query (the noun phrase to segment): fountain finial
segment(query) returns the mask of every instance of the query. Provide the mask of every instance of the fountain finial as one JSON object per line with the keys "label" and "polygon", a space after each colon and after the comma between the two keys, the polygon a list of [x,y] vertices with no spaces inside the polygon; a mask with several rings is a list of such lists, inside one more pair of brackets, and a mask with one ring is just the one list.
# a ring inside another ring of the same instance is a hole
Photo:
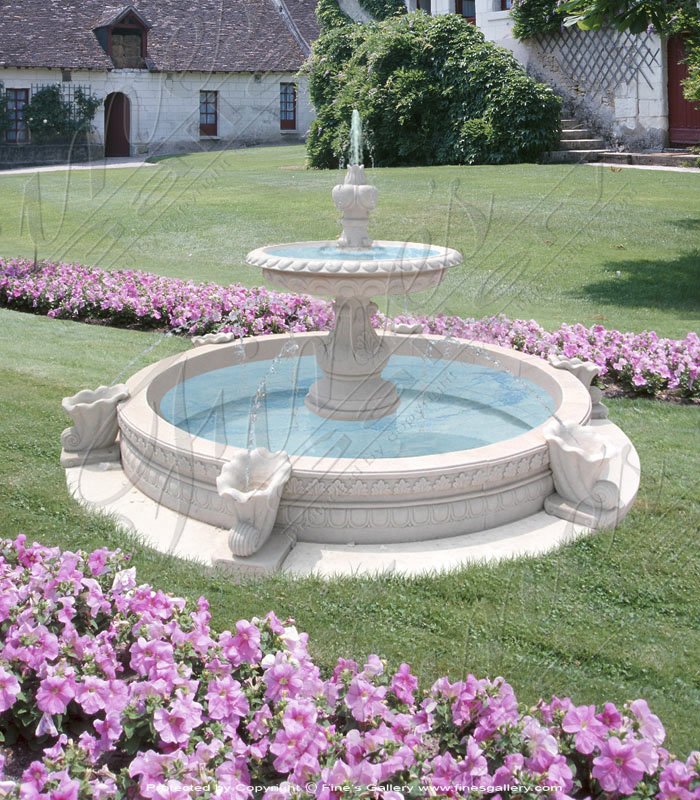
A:
{"label": "fountain finial", "polygon": [[369,215],[376,205],[378,192],[376,188],[366,182],[364,167],[361,162],[362,154],[362,127],[359,113],[355,108],[352,113],[350,135],[350,159],[344,184],[335,186],[333,190],[333,199],[337,209],[343,212],[342,224],[343,232],[338,241],[339,247],[356,250],[370,248],[373,242],[368,236]]}

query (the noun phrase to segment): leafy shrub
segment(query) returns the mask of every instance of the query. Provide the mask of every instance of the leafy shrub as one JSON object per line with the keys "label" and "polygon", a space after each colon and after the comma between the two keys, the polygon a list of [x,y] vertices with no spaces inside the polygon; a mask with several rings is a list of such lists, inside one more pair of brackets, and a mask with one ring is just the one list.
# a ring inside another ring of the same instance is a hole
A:
{"label": "leafy shrub", "polygon": [[[355,24],[355,21],[345,14],[341,9],[337,0],[319,0],[316,9],[316,16],[323,30],[328,31],[335,27],[351,24]],[[359,0],[360,6],[375,20],[383,20],[393,16],[406,14],[406,7],[403,0]]]}
{"label": "leafy shrub", "polygon": [[401,0],[359,0],[361,7],[371,15],[376,20],[383,20],[396,15],[402,15],[407,13],[405,3]]}
{"label": "leafy shrub", "polygon": [[514,21],[513,32],[514,36],[520,40],[531,38],[540,33],[560,31],[564,17],[558,10],[560,4],[553,0],[514,0],[510,13]]}
{"label": "leafy shrub", "polygon": [[700,46],[696,46],[688,53],[688,57],[686,61],[688,68],[688,77],[683,83],[683,91],[684,97],[690,101],[695,103],[696,107],[700,107]]}
{"label": "leafy shrub", "polygon": [[338,4],[337,0],[319,0],[316,9],[316,16],[323,31],[328,31],[334,28],[354,24],[354,21],[341,10]]}
{"label": "leafy shrub", "polygon": [[73,104],[63,98],[59,85],[46,86],[35,92],[23,110],[23,118],[29,129],[34,142],[46,142],[69,139],[75,135],[88,132],[91,128],[91,122],[101,101],[95,96],[87,94],[79,87],[75,88]]}
{"label": "leafy shrub", "polygon": [[334,169],[347,148],[352,108],[359,109],[365,131],[365,161],[380,166],[474,163],[509,163],[534,159],[558,143],[560,101],[548,87],[529,78],[511,53],[484,40],[483,34],[461,17],[456,15],[429,16],[420,11],[368,25],[345,25],[325,31],[315,44],[309,66],[309,91],[317,114],[307,139],[307,152],[311,166]]}
{"label": "leafy shrub", "polygon": [[691,13],[679,11],[668,27],[668,35],[684,36],[686,55],[685,61],[688,71],[688,76],[683,83],[683,95],[689,102],[694,103],[696,107],[700,107],[700,8],[695,6]]}

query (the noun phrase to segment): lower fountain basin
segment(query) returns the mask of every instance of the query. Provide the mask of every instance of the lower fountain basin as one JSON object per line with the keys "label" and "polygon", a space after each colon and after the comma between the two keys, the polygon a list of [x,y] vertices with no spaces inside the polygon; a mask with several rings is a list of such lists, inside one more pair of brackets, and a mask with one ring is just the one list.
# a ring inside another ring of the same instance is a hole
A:
{"label": "lower fountain basin", "polygon": [[[375,544],[426,540],[479,531],[526,517],[542,509],[546,497],[554,492],[547,445],[542,432],[546,419],[522,433],[495,442],[465,441],[467,409],[451,425],[455,450],[446,438],[430,455],[404,451],[368,454],[361,449],[353,456],[318,450],[300,454],[290,453],[293,473],[283,492],[275,529],[301,541]],[[131,396],[119,409],[120,443],[123,469],[137,488],[162,504],[198,520],[224,528],[230,527],[230,510],[215,488],[221,468],[241,447],[228,442],[226,433],[217,441],[199,436],[168,421],[165,398],[176,386],[240,362],[240,346],[253,372],[255,363],[275,358],[290,338],[284,335],[247,340],[242,345],[210,345],[160,362],[137,373],[128,383]],[[440,337],[384,334],[395,356],[432,362],[436,355],[456,364],[464,364],[488,377],[484,370],[504,371],[528,381],[538,398],[537,405],[548,402],[553,415],[570,423],[585,424],[591,415],[590,393],[573,375],[553,368],[543,360],[496,346],[446,341]],[[326,334],[295,335],[302,358]],[[372,424],[391,424],[379,419]]]}

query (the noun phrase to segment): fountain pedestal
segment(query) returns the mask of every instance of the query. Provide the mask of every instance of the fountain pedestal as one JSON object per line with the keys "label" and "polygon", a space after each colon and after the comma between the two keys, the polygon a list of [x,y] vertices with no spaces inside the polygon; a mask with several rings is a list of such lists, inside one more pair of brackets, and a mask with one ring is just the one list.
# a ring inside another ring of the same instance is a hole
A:
{"label": "fountain pedestal", "polygon": [[347,299],[337,298],[335,306],[336,319],[334,328],[327,340],[319,342],[316,347],[317,362],[325,376],[311,386],[305,401],[307,408],[322,417],[347,420],[361,420],[378,419],[394,412],[401,401],[393,383],[382,378],[381,373],[386,366],[392,353],[392,348],[371,326],[371,316],[378,308],[366,298],[355,297]]}

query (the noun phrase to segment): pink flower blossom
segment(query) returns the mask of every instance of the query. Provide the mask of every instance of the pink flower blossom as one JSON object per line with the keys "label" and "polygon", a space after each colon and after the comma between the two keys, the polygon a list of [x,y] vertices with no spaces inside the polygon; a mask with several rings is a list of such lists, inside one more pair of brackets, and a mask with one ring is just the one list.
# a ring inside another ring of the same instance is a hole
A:
{"label": "pink flower blossom", "polygon": [[603,738],[607,732],[607,728],[597,719],[594,705],[584,706],[583,705],[569,710],[564,717],[562,724],[562,728],[565,732],[575,734],[575,747],[581,754],[590,755],[595,749],[599,747]]}
{"label": "pink flower blossom", "polygon": [[414,694],[418,687],[418,679],[410,673],[410,668],[408,664],[402,663],[393,677],[389,688],[401,702],[412,705],[414,701]]}
{"label": "pink flower blossom", "polygon": [[633,743],[622,743],[617,737],[612,737],[602,742],[600,755],[593,759],[593,776],[597,779],[604,791],[611,792],[617,792],[624,795],[632,794],[636,785],[644,775],[644,765],[635,755]]}
{"label": "pink flower blossom", "polygon": [[249,706],[247,699],[241,689],[240,683],[228,676],[213,680],[209,683],[207,694],[208,715],[213,719],[234,721],[245,717],[248,712]]}
{"label": "pink flower blossom", "polygon": [[657,745],[662,744],[665,738],[665,730],[659,718],[651,712],[646,701],[642,699],[639,699],[630,704],[630,710],[635,716],[639,724],[639,731],[641,735]]}
{"label": "pink flower blossom", "polygon": [[74,686],[72,680],[62,675],[57,674],[44,678],[41,682],[36,694],[36,701],[38,708],[42,711],[52,715],[64,713],[68,704],[74,696]]}
{"label": "pink flower blossom", "polygon": [[158,708],[154,715],[154,726],[163,741],[167,743],[184,744],[189,740],[189,736],[193,729],[202,723],[202,706],[188,696],[176,698],[169,708]]}
{"label": "pink flower blossom", "polygon": [[383,702],[386,692],[385,687],[378,687],[370,683],[364,678],[358,676],[352,680],[346,696],[345,701],[354,718],[360,722],[364,722],[383,713]]}
{"label": "pink flower blossom", "polygon": [[20,684],[15,675],[0,665],[0,713],[4,712],[12,706],[15,702],[17,697],[21,690]]}

